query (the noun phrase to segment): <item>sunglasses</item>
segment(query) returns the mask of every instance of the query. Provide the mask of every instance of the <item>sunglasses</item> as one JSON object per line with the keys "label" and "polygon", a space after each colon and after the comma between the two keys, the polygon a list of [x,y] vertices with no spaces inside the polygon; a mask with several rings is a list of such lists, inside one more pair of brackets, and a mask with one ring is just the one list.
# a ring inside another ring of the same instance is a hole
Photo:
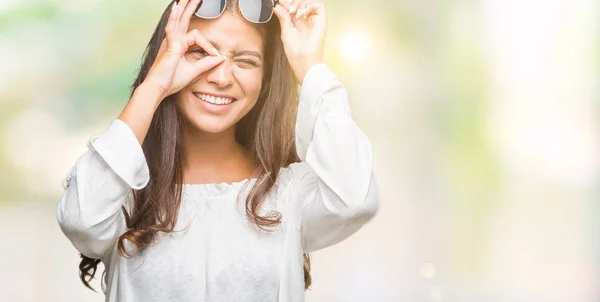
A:
{"label": "sunglasses", "polygon": [[[239,10],[245,19],[254,23],[267,23],[273,17],[273,9],[280,0],[239,0],[238,2]],[[196,16],[205,19],[214,19],[219,17],[225,11],[227,0],[202,0],[195,13]]]}

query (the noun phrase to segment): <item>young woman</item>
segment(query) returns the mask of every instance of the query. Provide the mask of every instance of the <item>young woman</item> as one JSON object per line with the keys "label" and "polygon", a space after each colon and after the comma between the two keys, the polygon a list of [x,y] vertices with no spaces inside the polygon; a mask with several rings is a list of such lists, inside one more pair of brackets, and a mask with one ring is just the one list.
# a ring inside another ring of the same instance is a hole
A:
{"label": "young woman", "polygon": [[101,261],[105,267],[104,281],[107,301],[304,301],[304,291],[310,284],[308,253],[334,244],[348,237],[374,216],[378,206],[378,193],[372,170],[372,149],[368,139],[351,118],[346,90],[322,60],[326,21],[324,5],[314,0],[298,0],[293,3],[268,0],[180,0],[167,7],[149,43],[129,102],[119,117],[112,122],[105,132],[90,139],[87,152],[79,158],[65,182],[66,190],[57,209],[57,217],[62,230],[81,254],[80,278],[87,287]]}

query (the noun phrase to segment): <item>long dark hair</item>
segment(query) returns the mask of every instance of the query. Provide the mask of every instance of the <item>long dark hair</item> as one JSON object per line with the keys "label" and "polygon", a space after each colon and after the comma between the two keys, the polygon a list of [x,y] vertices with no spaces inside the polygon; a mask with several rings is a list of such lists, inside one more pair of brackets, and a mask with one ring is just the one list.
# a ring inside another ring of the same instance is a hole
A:
{"label": "long dark hair", "polygon": [[[294,162],[299,162],[294,143],[294,129],[298,99],[298,87],[285,54],[280,36],[280,24],[274,15],[272,20],[265,24],[257,25],[265,43],[265,57],[263,85],[256,105],[236,126],[236,139],[249,151],[257,165],[258,180],[249,193],[246,200],[246,212],[248,219],[264,230],[279,225],[282,219],[279,212],[270,212],[263,216],[258,213],[263,202],[276,182],[279,170]],[[182,131],[184,118],[177,107],[172,95],[161,102],[154,115],[142,146],[150,171],[150,182],[141,190],[133,190],[133,203],[130,213],[122,206],[128,230],[117,239],[119,255],[129,258],[136,252],[145,249],[154,239],[158,232],[171,233],[177,221],[181,198],[181,185],[183,181],[182,150]],[[156,58],[161,44],[165,36],[165,28],[172,3],[165,10],[146,48],[138,75],[132,86],[132,93],[143,82]],[[94,277],[100,260],[81,255],[81,261],[79,265],[80,277],[85,286],[93,290],[89,283]],[[304,253],[304,270],[305,290],[311,283],[309,255]],[[237,0],[228,0],[227,7],[228,12],[237,13],[232,9],[237,6]],[[126,240],[134,244],[137,249],[133,252],[125,249]]]}

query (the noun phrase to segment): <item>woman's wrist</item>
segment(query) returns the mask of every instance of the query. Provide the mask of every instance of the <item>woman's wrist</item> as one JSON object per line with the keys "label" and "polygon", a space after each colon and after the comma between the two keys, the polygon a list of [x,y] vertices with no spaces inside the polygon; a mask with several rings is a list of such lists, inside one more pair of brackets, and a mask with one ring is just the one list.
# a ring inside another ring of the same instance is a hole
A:
{"label": "woman's wrist", "polygon": [[145,100],[141,102],[146,103],[156,109],[158,106],[166,96],[167,92],[163,89],[151,83],[145,81],[136,87],[131,99],[140,99]]}
{"label": "woman's wrist", "polygon": [[127,105],[118,118],[126,123],[133,131],[140,144],[142,144],[154,115],[163,98],[160,90],[153,86],[142,83],[135,89],[133,94]]}
{"label": "woman's wrist", "polygon": [[302,85],[304,82],[305,78],[309,71],[313,67],[321,63],[323,63],[323,59],[316,58],[314,59],[305,60],[305,62],[299,66],[294,71],[296,75],[298,82]]}

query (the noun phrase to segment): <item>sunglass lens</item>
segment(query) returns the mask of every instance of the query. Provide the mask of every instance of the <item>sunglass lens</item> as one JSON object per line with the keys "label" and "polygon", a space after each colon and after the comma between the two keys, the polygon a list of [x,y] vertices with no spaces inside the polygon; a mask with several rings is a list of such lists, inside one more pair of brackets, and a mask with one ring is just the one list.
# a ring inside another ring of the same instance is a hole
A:
{"label": "sunglass lens", "polygon": [[252,22],[259,23],[264,23],[270,20],[272,16],[273,10],[273,0],[239,0],[239,4],[240,10],[244,17],[248,20]]}
{"label": "sunglass lens", "polygon": [[195,13],[198,17],[210,19],[219,17],[225,9],[226,3],[227,0],[202,0]]}

